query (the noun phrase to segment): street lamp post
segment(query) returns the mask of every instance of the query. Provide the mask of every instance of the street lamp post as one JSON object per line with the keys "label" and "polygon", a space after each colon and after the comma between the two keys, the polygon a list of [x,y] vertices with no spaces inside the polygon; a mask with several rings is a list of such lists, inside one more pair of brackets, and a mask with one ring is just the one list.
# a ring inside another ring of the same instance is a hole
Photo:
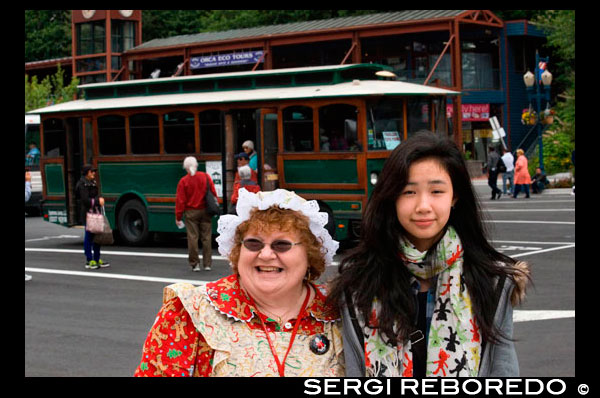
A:
{"label": "street lamp post", "polygon": [[[529,70],[524,76],[524,81],[527,88],[527,93],[529,101],[534,98],[536,102],[537,111],[536,126],[538,138],[539,152],[539,166],[542,171],[544,171],[543,153],[543,141],[542,136],[543,130],[541,120],[541,106],[542,98],[546,100],[549,104],[550,100],[550,87],[552,80],[552,75],[547,69],[547,65],[549,61],[549,57],[541,58],[537,50],[536,51],[535,74],[532,74]],[[542,93],[541,86],[544,85]]]}

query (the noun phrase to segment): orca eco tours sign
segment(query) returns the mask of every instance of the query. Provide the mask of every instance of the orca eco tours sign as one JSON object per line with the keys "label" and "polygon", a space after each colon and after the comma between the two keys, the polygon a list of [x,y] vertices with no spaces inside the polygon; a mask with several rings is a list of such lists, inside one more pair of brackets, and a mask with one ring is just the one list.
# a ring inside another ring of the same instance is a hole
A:
{"label": "orca eco tours sign", "polygon": [[213,67],[230,66],[235,65],[254,64],[258,62],[263,62],[263,50],[257,51],[236,52],[224,54],[208,55],[199,56],[190,58],[190,69],[197,69]]}

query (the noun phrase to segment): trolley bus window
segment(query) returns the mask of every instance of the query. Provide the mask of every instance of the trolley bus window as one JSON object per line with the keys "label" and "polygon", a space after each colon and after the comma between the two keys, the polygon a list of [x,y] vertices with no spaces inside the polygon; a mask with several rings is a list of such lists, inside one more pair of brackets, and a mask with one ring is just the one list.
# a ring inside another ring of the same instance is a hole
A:
{"label": "trolley bus window", "polygon": [[181,112],[176,112],[168,113],[163,116],[164,138],[164,148],[166,153],[195,153],[194,128],[194,116],[192,113],[180,111]]}
{"label": "trolley bus window", "polygon": [[404,101],[401,99],[394,99],[384,98],[379,100],[375,100],[369,103],[367,115],[367,142],[369,150],[381,150],[389,148],[389,144],[386,146],[384,134],[398,136],[401,140],[404,138],[403,115],[403,105]]}
{"label": "trolley bus window", "polygon": [[99,148],[100,155],[118,155],[126,153],[125,122],[124,116],[112,115],[105,116],[99,117],[97,122],[98,126]]}
{"label": "trolley bus window", "polygon": [[62,120],[58,119],[48,119],[43,122],[44,130],[44,155],[49,158],[64,156],[66,151],[65,130]]}
{"label": "trolley bus window", "polygon": [[221,153],[222,114],[220,110],[208,110],[199,113],[200,137],[200,151],[204,153]]}
{"label": "trolley bus window", "polygon": [[141,113],[130,116],[130,123],[131,149],[133,154],[158,154],[160,151],[158,118],[157,114],[145,113]]}
{"label": "trolley bus window", "polygon": [[407,111],[408,117],[407,121],[408,137],[420,130],[431,130],[430,107],[430,98],[413,97],[408,100]]}
{"label": "trolley bus window", "polygon": [[313,134],[313,111],[311,108],[302,106],[291,106],[283,110],[283,128],[284,150],[292,152],[314,151]]}
{"label": "trolley bus window", "polygon": [[335,104],[322,107],[319,110],[319,135],[321,151],[357,151],[362,150],[357,137],[357,107],[345,104]]}

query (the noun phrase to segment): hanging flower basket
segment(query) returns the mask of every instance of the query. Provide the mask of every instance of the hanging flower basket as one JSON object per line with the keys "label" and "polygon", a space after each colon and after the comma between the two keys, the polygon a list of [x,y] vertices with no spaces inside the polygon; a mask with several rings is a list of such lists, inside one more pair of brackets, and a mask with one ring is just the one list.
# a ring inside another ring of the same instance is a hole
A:
{"label": "hanging flower basket", "polygon": [[552,124],[554,121],[555,110],[549,108],[549,105],[543,113],[543,118],[542,123],[546,125]]}
{"label": "hanging flower basket", "polygon": [[552,115],[548,115],[550,116],[546,116],[542,121],[543,124],[548,125],[553,123],[554,121],[554,116]]}
{"label": "hanging flower basket", "polygon": [[537,113],[532,110],[528,110],[522,113],[521,122],[526,125],[534,125],[537,121]]}

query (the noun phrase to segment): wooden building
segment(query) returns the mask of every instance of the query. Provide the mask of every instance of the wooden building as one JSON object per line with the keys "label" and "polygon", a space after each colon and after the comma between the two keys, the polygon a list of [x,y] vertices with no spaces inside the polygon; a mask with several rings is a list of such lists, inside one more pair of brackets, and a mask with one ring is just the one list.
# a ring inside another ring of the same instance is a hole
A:
{"label": "wooden building", "polygon": [[[529,69],[533,69],[536,49],[543,53],[544,33],[526,21],[504,21],[489,10],[412,10],[312,21],[176,36],[142,42],[142,10],[72,10],[73,53],[71,59],[71,73],[83,83],[205,74],[212,73],[358,63],[376,63],[391,66],[398,80],[436,86],[462,92],[448,109],[452,116],[453,139],[474,159],[485,161],[491,138],[490,117],[496,116],[507,133],[507,145],[513,151],[520,146],[529,129],[520,122],[521,111],[528,106],[522,75]],[[41,73],[54,63],[26,63],[26,73]],[[54,62],[65,64],[66,59]]]}

